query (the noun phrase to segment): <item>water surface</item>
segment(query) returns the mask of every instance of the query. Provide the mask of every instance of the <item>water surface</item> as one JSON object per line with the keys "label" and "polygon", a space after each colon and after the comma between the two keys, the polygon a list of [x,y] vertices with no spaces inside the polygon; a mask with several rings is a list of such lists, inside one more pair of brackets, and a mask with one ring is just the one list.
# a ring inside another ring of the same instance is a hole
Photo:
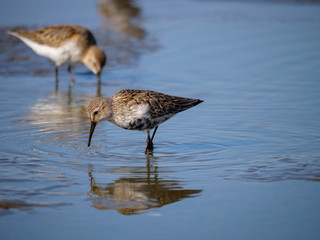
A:
{"label": "water surface", "polygon": [[[320,81],[320,5],[299,2],[237,1],[134,1],[124,5],[102,0],[96,3],[91,2],[76,4],[72,14],[61,14],[73,8],[72,1],[66,5],[63,1],[44,6],[40,3],[36,7],[15,0],[16,8],[8,4],[1,9],[0,84],[0,206],[1,236],[5,239],[86,239],[90,238],[141,239],[317,239],[319,235],[320,191]],[[106,122],[97,126],[90,149],[86,146],[90,123],[86,114],[86,104],[94,96],[109,96],[123,88],[148,89],[175,95],[203,99],[203,103],[176,116],[160,126],[154,140],[155,148],[152,154],[144,155],[146,135],[142,132],[128,131]],[[74,70],[75,82],[72,86],[65,66],[59,71],[59,86],[55,85],[53,66],[49,61],[36,55],[18,40],[5,34],[8,28],[21,27],[27,29],[57,23],[76,23],[89,27],[97,38],[99,44],[108,54],[109,62],[103,72],[101,85],[97,84],[96,77],[79,63]],[[49,5],[51,10],[45,16],[42,10]],[[15,10],[18,14],[14,18],[10,13]]]}

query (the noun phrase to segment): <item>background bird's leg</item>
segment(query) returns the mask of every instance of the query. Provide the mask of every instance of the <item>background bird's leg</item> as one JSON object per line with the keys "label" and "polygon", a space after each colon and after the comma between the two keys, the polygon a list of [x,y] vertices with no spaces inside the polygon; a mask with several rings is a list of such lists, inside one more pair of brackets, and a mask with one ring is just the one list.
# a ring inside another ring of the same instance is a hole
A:
{"label": "background bird's leg", "polygon": [[68,66],[68,72],[71,79],[71,85],[73,85],[74,81],[74,77],[71,71],[72,68],[70,63]]}
{"label": "background bird's leg", "polygon": [[58,86],[59,82],[57,81],[59,81],[58,78],[58,66],[55,66],[55,89],[57,93],[58,91],[59,86],[58,88]]}

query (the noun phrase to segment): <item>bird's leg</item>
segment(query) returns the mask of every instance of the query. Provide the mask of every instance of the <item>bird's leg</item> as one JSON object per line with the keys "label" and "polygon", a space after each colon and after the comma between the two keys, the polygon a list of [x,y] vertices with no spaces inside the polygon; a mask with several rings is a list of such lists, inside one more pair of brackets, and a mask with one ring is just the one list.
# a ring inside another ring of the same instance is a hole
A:
{"label": "bird's leg", "polygon": [[155,127],[153,134],[151,138],[151,142],[153,143],[153,139],[158,128],[158,127],[159,126]]}
{"label": "bird's leg", "polygon": [[72,93],[72,89],[74,82],[74,78],[72,74],[71,69],[72,68],[70,64],[68,66],[68,72],[71,79],[70,84],[69,82],[68,93],[69,100],[71,100]]}
{"label": "bird's leg", "polygon": [[150,132],[148,129],[147,134],[148,135],[147,138],[145,152],[146,154],[148,150],[153,150],[153,145],[152,141],[150,137]]}
{"label": "bird's leg", "polygon": [[55,88],[56,92],[58,92],[58,87],[59,89],[58,84],[59,83],[58,76],[58,66],[55,66],[55,86],[56,90]]}
{"label": "bird's leg", "polygon": [[74,81],[74,77],[71,71],[72,68],[70,63],[68,66],[68,72],[71,79],[71,83],[69,84],[73,85]]}
{"label": "bird's leg", "polygon": [[146,154],[147,150],[153,150],[153,140],[156,132],[158,128],[158,126],[156,127],[155,128],[151,138],[150,137],[150,132],[148,129],[147,134],[148,134],[147,138],[147,142],[145,152]]}

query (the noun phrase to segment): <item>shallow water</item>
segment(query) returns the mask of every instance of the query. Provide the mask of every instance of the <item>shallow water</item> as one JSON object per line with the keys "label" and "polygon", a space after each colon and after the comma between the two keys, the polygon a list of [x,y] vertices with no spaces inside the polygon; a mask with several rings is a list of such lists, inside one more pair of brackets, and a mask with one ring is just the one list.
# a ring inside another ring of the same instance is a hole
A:
{"label": "shallow water", "polygon": [[[47,15],[42,12],[45,7],[41,1],[37,5],[40,11],[32,12],[33,7],[17,0],[1,8],[0,84],[0,221],[1,239],[86,239],[90,238],[139,239],[317,239],[319,235],[320,191],[320,81],[320,5],[296,2],[204,1],[138,1],[125,11],[111,12],[107,0],[96,4],[89,2],[76,5],[71,14],[64,14],[73,7],[72,2],[55,1]],[[203,99],[204,103],[177,115],[159,127],[154,141],[155,147],[152,155],[144,155],[146,135],[141,132],[123,130],[107,122],[97,125],[91,147],[86,147],[90,122],[86,114],[87,101],[96,96],[109,96],[123,88],[148,89],[175,95]],[[6,35],[5,30],[14,27],[30,28],[57,23],[75,23],[85,25],[93,31],[100,45],[108,54],[109,62],[103,72],[101,87],[97,83],[96,77],[80,64],[73,70],[75,81],[72,87],[65,66],[59,71],[59,85],[55,84],[53,69],[48,60],[39,57],[18,40]],[[15,8],[17,17],[10,14]],[[56,14],[63,5],[60,16]]]}

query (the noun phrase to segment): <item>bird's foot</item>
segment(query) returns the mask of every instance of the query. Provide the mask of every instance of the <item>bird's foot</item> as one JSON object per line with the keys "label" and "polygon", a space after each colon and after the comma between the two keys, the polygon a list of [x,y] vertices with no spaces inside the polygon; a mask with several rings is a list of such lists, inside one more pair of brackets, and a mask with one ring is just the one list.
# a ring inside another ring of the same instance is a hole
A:
{"label": "bird's foot", "polygon": [[145,150],[145,153],[150,152],[152,152],[154,148],[153,145],[153,141],[152,143],[151,138],[150,140],[148,137],[147,142]]}

